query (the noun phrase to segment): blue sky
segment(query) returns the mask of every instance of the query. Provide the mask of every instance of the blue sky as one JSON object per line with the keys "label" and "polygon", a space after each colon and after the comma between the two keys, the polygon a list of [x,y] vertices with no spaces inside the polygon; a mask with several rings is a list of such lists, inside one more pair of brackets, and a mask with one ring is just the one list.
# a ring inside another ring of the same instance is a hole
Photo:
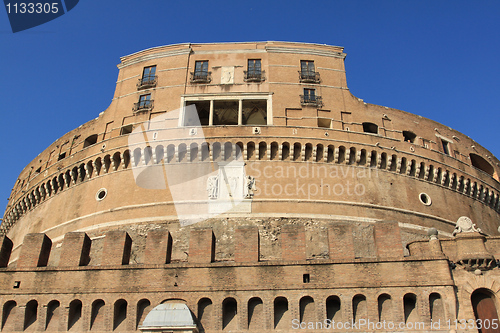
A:
{"label": "blue sky", "polygon": [[107,108],[113,96],[118,70],[119,57],[147,48],[173,43],[194,42],[264,41],[269,40],[306,42],[345,46],[347,82],[352,93],[366,102],[400,109],[435,120],[468,135],[500,158],[498,135],[500,105],[497,100],[500,90],[500,1],[294,1],[244,1],[96,0],[81,0],[74,9],[55,20],[23,32],[12,34],[5,9],[0,9],[0,80],[1,108],[3,128],[0,132],[2,162],[0,166],[0,207],[2,212],[20,171],[43,150],[63,134],[96,117]]}

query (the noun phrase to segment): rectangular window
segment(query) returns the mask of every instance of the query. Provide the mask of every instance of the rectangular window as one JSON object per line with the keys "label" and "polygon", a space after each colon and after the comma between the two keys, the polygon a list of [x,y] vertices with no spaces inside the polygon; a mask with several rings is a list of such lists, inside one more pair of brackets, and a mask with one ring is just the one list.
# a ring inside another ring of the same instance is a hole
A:
{"label": "rectangular window", "polygon": [[211,81],[210,74],[208,70],[208,61],[196,61],[195,64],[195,68],[194,72],[191,72],[192,77],[191,78],[191,82],[196,83],[207,83]]}
{"label": "rectangular window", "polygon": [[144,94],[139,97],[139,99],[138,103],[135,103],[134,106],[133,111],[148,110],[152,109],[153,105],[153,100],[151,100],[151,94]]}
{"label": "rectangular window", "polygon": [[249,74],[258,75],[260,76],[261,72],[261,60],[259,59],[249,59],[248,62],[248,72]]}
{"label": "rectangular window", "polygon": [[315,70],[314,61],[305,60],[301,60],[301,71],[299,72],[300,76],[300,80],[301,82],[314,83],[319,83],[320,81],[319,73],[315,72]]}
{"label": "rectangular window", "polygon": [[442,139],[441,139],[443,150],[443,151],[446,155],[450,155],[449,150],[448,142]]}
{"label": "rectangular window", "polygon": [[155,81],[154,80],[155,78],[156,66],[148,66],[150,67],[145,67],[143,71],[142,81],[145,82]]}
{"label": "rectangular window", "polygon": [[314,61],[302,60],[301,61],[301,71],[304,72],[314,73],[315,71]]}
{"label": "rectangular window", "polygon": [[137,88],[140,89],[152,88],[152,87],[156,86],[157,81],[156,72],[156,66],[148,66],[143,69],[143,72],[142,76],[137,84]]}
{"label": "rectangular window", "polygon": [[312,89],[304,88],[304,100],[306,103],[309,102],[314,102],[316,101],[315,90],[316,89]]}

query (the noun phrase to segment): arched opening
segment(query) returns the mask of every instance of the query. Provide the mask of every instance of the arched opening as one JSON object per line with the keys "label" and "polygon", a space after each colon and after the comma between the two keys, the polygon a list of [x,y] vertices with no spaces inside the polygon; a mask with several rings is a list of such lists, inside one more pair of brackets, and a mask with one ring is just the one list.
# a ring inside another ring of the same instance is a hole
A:
{"label": "arched opening", "polygon": [[243,160],[243,156],[244,146],[242,142],[237,142],[235,148],[235,153],[234,155],[236,160],[241,161]]}
{"label": "arched opening", "polygon": [[277,297],[274,301],[274,329],[287,329],[289,326],[290,318],[288,306],[288,301],[286,298],[282,297]]}
{"label": "arched opening", "polygon": [[327,162],[329,163],[334,162],[334,151],[335,149],[333,145],[329,145],[327,149]]}
{"label": "arched opening", "polygon": [[406,323],[415,323],[419,321],[419,316],[417,310],[417,308],[416,295],[409,293],[411,294],[406,294],[403,299],[405,324]]}
{"label": "arched opening", "polygon": [[288,142],[284,142],[282,145],[282,155],[281,159],[283,160],[287,160],[289,158],[290,154],[290,144]]}
{"label": "arched opening", "polygon": [[266,142],[263,141],[259,143],[259,160],[263,160],[267,158],[266,157],[267,146]]}
{"label": "arched opening", "polygon": [[47,312],[45,330],[49,332],[56,331],[60,330],[59,329],[60,311],[60,302],[56,300],[52,300],[54,301],[49,302],[47,306]]}
{"label": "arched opening", "polygon": [[445,318],[444,308],[441,296],[439,293],[431,293],[429,297],[429,304],[431,320],[432,321],[444,320]]}
{"label": "arched opening", "polygon": [[203,298],[199,300],[198,305],[198,315],[197,317],[199,322],[201,326],[201,330],[203,331],[208,330],[212,328],[212,321],[213,305],[211,300],[207,298]]}
{"label": "arched opening", "polygon": [[205,142],[201,144],[201,161],[205,161],[209,159],[210,153],[209,146],[207,142]]}
{"label": "arched opening", "polygon": [[[152,147],[148,146],[144,148],[144,163],[145,165],[149,165],[151,161],[153,155],[152,151]],[[113,159],[115,160],[115,154],[114,156],[113,154]],[[115,163],[115,167],[117,166]]]}
{"label": "arched opening", "polygon": [[238,328],[237,307],[237,301],[233,298],[227,298],[223,301],[222,308],[222,314],[223,330],[235,330]]}
{"label": "arched opening", "polygon": [[488,174],[498,180],[498,177],[494,177],[495,172],[494,168],[487,160],[477,154],[471,153],[469,155],[471,162],[472,166]]}
{"label": "arched opening", "polygon": [[140,148],[136,148],[134,151],[133,155],[134,157],[134,166],[138,166],[140,162],[141,158],[141,150]]}
{"label": "arched opening", "polygon": [[271,160],[275,160],[278,159],[278,151],[279,151],[278,147],[278,143],[276,142],[272,142],[271,145],[271,151],[270,158]]}
{"label": "arched opening", "polygon": [[16,320],[17,307],[17,303],[14,301],[9,301],[4,304],[2,314],[2,331],[6,331],[14,329],[13,328],[13,326]]}
{"label": "arched opening", "polygon": [[315,161],[318,162],[323,162],[324,154],[324,146],[320,144],[318,144],[316,148],[316,157]]}
{"label": "arched opening", "polygon": [[313,150],[312,145],[313,144],[307,143],[306,142],[305,149],[305,155],[304,160],[307,161],[311,161],[312,157]]}
{"label": "arched opening", "polygon": [[378,298],[378,316],[379,322],[387,321],[391,321],[392,301],[390,295],[386,294],[381,294]]}
{"label": "arched opening", "polygon": [[263,301],[259,297],[254,297],[249,300],[248,305],[248,330],[258,330],[264,327]]}
{"label": "arched opening", "polygon": [[116,301],[114,305],[113,326],[113,330],[126,330],[127,307],[127,303],[125,300],[121,299],[117,301]]}
{"label": "arched opening", "polygon": [[295,161],[300,159],[301,153],[301,143],[295,143],[293,149],[293,160]]}
{"label": "arched opening", "polygon": [[341,302],[338,296],[331,296],[327,298],[326,303],[326,309],[327,319],[337,322],[342,320],[341,306]]}
{"label": "arched opening", "polygon": [[171,144],[167,146],[167,153],[166,160],[167,158],[167,163],[171,163],[174,159],[175,155],[175,146],[172,144]]}
{"label": "arched opening", "polygon": [[38,314],[38,302],[35,300],[31,300],[26,304],[24,320],[24,330],[28,330],[33,324],[33,328],[37,320]]}
{"label": "arched opening", "polygon": [[[178,161],[181,162],[185,162],[186,157],[187,153],[187,146],[185,143],[181,143],[178,147]],[[219,147],[220,149],[220,145],[219,143]]]}
{"label": "arched opening", "polygon": [[363,128],[363,132],[367,133],[378,134],[378,127],[376,124],[368,122],[363,122],[365,123],[362,123]]}
{"label": "arched opening", "polygon": [[90,329],[93,330],[104,330],[104,325],[105,317],[104,310],[105,302],[102,300],[97,300],[93,302],[92,307],[91,316]]}
{"label": "arched opening", "polygon": [[[199,148],[197,143],[191,143],[190,146],[190,161],[188,162],[197,161],[199,160],[198,152],[199,154]],[[157,158],[158,160],[158,157]]]}
{"label": "arched opening", "polygon": [[255,143],[253,142],[248,142],[247,145],[247,160],[249,160],[253,159],[254,155],[255,147]]}
{"label": "arched opening", "polygon": [[414,143],[416,138],[416,134],[410,131],[403,131],[403,138],[405,142]]}
{"label": "arched opening", "polygon": [[299,303],[300,313],[300,322],[316,322],[314,298],[310,297],[311,296],[306,296],[301,298]]}
{"label": "arched opening", "polygon": [[136,324],[136,328],[143,323],[144,320],[146,316],[150,309],[151,304],[149,300],[147,299],[141,299],[137,304]]}
{"label": "arched opening", "polygon": [[162,145],[158,145],[157,147],[156,145],[155,152],[156,158],[155,162],[156,164],[160,164],[164,157],[164,146]]}
{"label": "arched opening", "polygon": [[367,317],[367,306],[366,297],[363,295],[357,295],[355,296],[354,296],[352,301],[353,313],[353,318],[354,322],[358,322],[361,319],[366,319]]}
{"label": "arched opening", "polygon": [[[492,292],[486,289],[478,289],[472,293],[471,297],[471,301],[474,313],[476,320],[481,320],[483,327],[478,332],[485,333],[489,333],[498,332],[498,328],[493,330],[491,323],[495,322],[498,323],[498,312],[496,306],[495,297]],[[488,321],[490,323],[489,327],[485,325]]]}
{"label": "arched opening", "polygon": [[95,134],[88,137],[84,140],[84,143],[83,148],[85,148],[93,145],[97,143],[98,136],[99,135]]}
{"label": "arched opening", "polygon": [[68,331],[79,331],[81,326],[80,321],[82,314],[82,302],[79,300],[73,300],[70,304],[69,308],[68,321]]}

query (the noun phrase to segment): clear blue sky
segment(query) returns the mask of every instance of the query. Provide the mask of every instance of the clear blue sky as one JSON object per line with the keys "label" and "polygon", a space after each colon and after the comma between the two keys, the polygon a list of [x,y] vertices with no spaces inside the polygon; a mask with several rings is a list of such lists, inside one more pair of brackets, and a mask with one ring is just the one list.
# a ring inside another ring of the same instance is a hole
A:
{"label": "clear blue sky", "polygon": [[10,191],[22,169],[50,144],[65,133],[94,118],[108,106],[113,96],[118,70],[119,57],[147,48],[173,43],[194,42],[262,41],[269,40],[309,42],[345,46],[347,82],[352,93],[367,102],[400,109],[438,121],[469,136],[500,158],[500,149],[498,145],[500,76],[500,1],[293,1],[247,1],[95,0],[81,0],[74,9],[55,20],[29,30],[12,34],[5,9],[0,7],[0,91],[2,104],[0,108],[2,114],[0,180],[0,209],[3,213]]}

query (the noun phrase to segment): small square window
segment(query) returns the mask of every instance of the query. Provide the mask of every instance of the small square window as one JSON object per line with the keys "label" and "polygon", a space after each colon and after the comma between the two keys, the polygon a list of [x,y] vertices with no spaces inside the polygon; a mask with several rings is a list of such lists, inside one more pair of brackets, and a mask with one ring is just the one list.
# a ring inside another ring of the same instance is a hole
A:
{"label": "small square window", "polygon": [[310,274],[303,274],[303,283],[310,283]]}
{"label": "small square window", "polygon": [[120,135],[124,135],[132,133],[133,127],[133,125],[126,125],[121,128]]}
{"label": "small square window", "polygon": [[64,159],[66,156],[66,152],[62,153],[61,153],[58,158],[58,161]]}
{"label": "small square window", "polygon": [[13,288],[17,289],[20,288],[21,281],[15,281],[13,287]]}

